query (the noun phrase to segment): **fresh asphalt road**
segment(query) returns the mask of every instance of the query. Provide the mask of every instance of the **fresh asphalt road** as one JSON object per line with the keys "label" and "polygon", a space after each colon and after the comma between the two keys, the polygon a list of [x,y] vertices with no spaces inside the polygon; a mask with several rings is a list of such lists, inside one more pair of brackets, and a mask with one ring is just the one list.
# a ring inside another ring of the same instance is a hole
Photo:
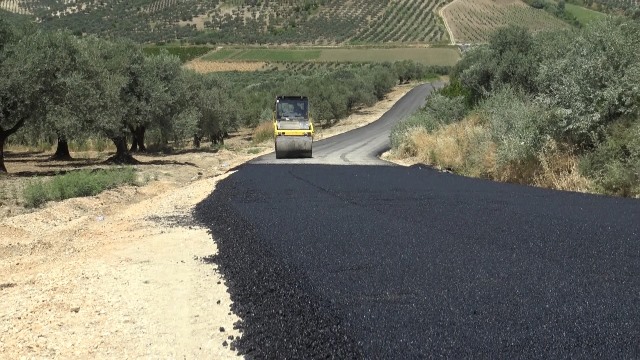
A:
{"label": "fresh asphalt road", "polygon": [[[231,344],[251,358],[353,358],[376,359],[448,358],[640,358],[640,201],[555,191],[466,178],[418,166],[408,168],[387,164],[372,157],[388,146],[388,129],[400,116],[418,107],[430,90],[427,86],[416,89],[381,119],[385,125],[374,124],[314,145],[314,161],[280,161],[265,157],[240,167],[237,172],[218,184],[216,191],[196,208],[196,219],[210,227],[218,244],[219,254],[213,259],[226,279],[234,302],[233,309],[243,320],[239,325],[243,335]],[[337,166],[346,162],[357,165]]]}

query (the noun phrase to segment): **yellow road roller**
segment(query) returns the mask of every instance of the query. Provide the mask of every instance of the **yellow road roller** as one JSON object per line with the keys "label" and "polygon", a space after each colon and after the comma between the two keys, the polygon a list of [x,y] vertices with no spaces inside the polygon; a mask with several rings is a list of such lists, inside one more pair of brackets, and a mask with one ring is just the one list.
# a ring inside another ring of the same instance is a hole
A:
{"label": "yellow road roller", "polygon": [[274,115],[273,120],[274,128],[275,148],[276,158],[311,158],[314,129],[312,121],[309,114],[309,102],[307,97],[303,96],[277,96],[276,98]]}

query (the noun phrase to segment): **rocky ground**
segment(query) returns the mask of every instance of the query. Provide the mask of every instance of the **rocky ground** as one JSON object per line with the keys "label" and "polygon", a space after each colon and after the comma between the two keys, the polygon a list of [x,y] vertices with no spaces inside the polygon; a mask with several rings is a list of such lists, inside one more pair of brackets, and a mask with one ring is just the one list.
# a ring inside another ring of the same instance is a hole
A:
{"label": "rocky ground", "polygon": [[[249,131],[235,133],[220,150],[186,150],[172,155],[148,154],[136,156],[143,163],[137,166],[141,185],[123,187],[92,197],[71,199],[46,205],[37,211],[24,208],[20,190],[35,176],[44,178],[62,170],[100,167],[108,153],[72,153],[78,160],[67,162],[49,162],[44,154],[33,154],[18,149],[8,153],[6,164],[12,175],[0,178],[0,327],[0,358],[208,358],[231,358],[237,356],[232,341],[241,334],[234,329],[234,323],[241,320],[230,311],[230,300],[224,280],[212,259],[217,252],[216,244],[206,230],[195,225],[191,217],[193,207],[207,197],[234,166],[272,150],[272,143],[251,144]],[[319,139],[362,126],[377,119],[412,87],[408,85],[396,88],[388,97],[371,108],[362,110],[335,126],[318,134]]]}

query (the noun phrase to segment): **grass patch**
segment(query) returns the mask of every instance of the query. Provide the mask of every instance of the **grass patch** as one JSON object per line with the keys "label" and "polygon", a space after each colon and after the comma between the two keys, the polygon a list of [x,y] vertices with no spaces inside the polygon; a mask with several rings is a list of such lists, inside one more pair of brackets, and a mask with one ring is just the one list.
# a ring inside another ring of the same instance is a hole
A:
{"label": "grass patch", "polygon": [[25,200],[25,206],[29,208],[39,207],[48,201],[57,201],[77,197],[93,196],[98,194],[105,190],[110,189],[126,184],[132,185],[136,183],[136,172],[134,168],[130,167],[113,169],[81,170],[55,176],[50,181],[37,180],[26,186],[23,192],[23,196]]}
{"label": "grass patch", "polygon": [[605,18],[607,14],[585,8],[577,5],[566,3],[565,6],[565,10],[571,14],[576,17],[579,22],[584,25],[597,20]]}
{"label": "grass patch", "polygon": [[143,48],[144,53],[149,56],[159,55],[164,49],[171,55],[177,56],[180,60],[184,63],[206,54],[211,51],[211,47],[201,46],[162,46],[150,45]]}

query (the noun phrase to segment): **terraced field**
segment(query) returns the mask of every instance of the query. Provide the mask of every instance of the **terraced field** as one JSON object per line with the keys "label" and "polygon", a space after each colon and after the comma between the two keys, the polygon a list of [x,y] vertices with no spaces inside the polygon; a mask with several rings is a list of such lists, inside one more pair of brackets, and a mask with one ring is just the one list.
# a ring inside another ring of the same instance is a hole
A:
{"label": "terraced field", "polygon": [[456,0],[449,5],[442,12],[450,28],[456,43],[482,43],[487,42],[491,33],[498,28],[510,25],[518,25],[523,26],[533,31],[537,31],[558,28],[568,27],[568,24],[541,9],[535,9],[518,0]]}

